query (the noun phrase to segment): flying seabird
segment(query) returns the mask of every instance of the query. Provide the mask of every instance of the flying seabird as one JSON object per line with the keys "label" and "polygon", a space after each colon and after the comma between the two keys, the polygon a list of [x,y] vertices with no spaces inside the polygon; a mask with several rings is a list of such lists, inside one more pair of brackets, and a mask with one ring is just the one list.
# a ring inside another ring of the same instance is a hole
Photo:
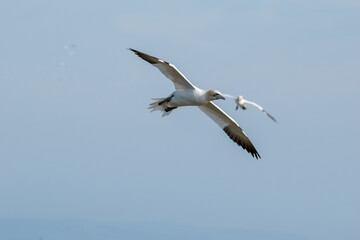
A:
{"label": "flying seabird", "polygon": [[249,104],[254,106],[256,107],[263,112],[276,123],[277,123],[276,119],[272,116],[259,105],[254,102],[250,101],[247,100],[242,97],[244,96],[240,96],[236,97],[231,95],[225,94],[223,95],[228,98],[232,98],[235,99],[236,105],[236,109],[237,111],[240,106],[243,110],[246,110],[246,108],[245,104]]}
{"label": "flying seabird", "polygon": [[175,87],[175,91],[165,98],[154,98],[155,102],[151,103],[149,109],[152,109],[152,111],[159,110],[163,112],[163,116],[170,114],[175,109],[184,106],[197,106],[208,116],[221,127],[224,131],[231,139],[257,159],[261,157],[247,136],[235,121],[216,105],[212,101],[220,99],[226,100],[218,90],[203,90],[195,86],[172,64],[139,51],[129,48],[132,51],[138,56],[160,70],[164,75],[172,81]]}

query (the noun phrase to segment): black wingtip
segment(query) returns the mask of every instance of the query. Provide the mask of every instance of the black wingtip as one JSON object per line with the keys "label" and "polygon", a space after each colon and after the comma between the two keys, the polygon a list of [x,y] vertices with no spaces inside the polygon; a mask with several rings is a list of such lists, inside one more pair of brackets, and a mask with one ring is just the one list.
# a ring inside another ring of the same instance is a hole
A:
{"label": "black wingtip", "polygon": [[253,153],[249,152],[249,151],[247,152],[251,153],[252,157],[256,158],[257,160],[261,159],[261,157],[258,152]]}
{"label": "black wingtip", "polygon": [[243,144],[240,138],[239,138],[232,134],[229,128],[229,126],[228,126],[224,128],[223,127],[223,131],[236,143],[250,154],[255,158],[257,159],[261,159],[261,157],[254,146],[253,146],[251,142],[249,142],[249,145]]}
{"label": "black wingtip", "polygon": [[269,118],[273,120],[276,124],[278,124],[277,120],[272,116],[269,114],[268,113]]}
{"label": "black wingtip", "polygon": [[127,48],[127,50],[134,52],[137,56],[140,52],[132,48]]}
{"label": "black wingtip", "polygon": [[277,120],[264,109],[262,109],[262,112],[266,113],[264,114],[266,115],[272,120],[276,123],[278,124]]}
{"label": "black wingtip", "polygon": [[[159,63],[160,59],[157,58],[149,55],[140,51],[134,50],[136,49],[129,48],[129,50],[133,51],[135,54],[144,60],[151,64],[154,64]],[[164,60],[163,62],[165,62]]]}

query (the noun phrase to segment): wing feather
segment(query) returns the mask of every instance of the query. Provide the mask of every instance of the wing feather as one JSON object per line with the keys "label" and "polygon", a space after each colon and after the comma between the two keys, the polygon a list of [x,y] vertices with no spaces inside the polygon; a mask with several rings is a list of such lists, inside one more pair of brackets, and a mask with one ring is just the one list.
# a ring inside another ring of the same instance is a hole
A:
{"label": "wing feather", "polygon": [[259,154],[245,133],[239,126],[234,119],[229,116],[222,110],[212,102],[207,103],[207,104],[199,106],[200,109],[214,121],[218,124],[231,139],[257,159],[261,158]]}
{"label": "wing feather", "polygon": [[245,100],[244,99],[245,103],[252,105],[256,107],[263,112],[264,112],[265,116],[266,115],[276,123],[277,123],[277,120],[264,109],[259,105],[254,102],[248,101],[249,100]]}
{"label": "wing feather", "polygon": [[192,89],[196,89],[195,88],[187,78],[173,65],[172,64],[165,61],[149,55],[139,51],[129,48],[129,50],[133,51],[135,54],[144,60],[148,62],[157,68],[168,78],[174,83],[176,90]]}

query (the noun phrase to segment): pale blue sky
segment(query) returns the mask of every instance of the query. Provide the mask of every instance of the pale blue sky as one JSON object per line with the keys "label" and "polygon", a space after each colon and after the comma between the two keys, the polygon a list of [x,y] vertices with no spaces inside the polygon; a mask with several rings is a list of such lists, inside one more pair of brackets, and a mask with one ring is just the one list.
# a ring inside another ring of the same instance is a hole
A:
{"label": "pale blue sky", "polygon": [[[360,203],[359,175],[360,159],[357,149],[360,135],[358,104],[360,100],[360,1],[327,1],[173,1],[38,1],[6,1],[1,4],[0,77],[0,222],[16,219],[63,221],[67,220],[105,222],[117,226],[129,225],[185,226],[170,233],[177,237],[180,232],[196,233],[196,229],[231,229],[229,239],[241,238],[241,231],[254,233],[253,239],[261,239],[269,233],[289,239],[359,239]],[[170,116],[163,118],[159,112],[150,113],[147,108],[153,97],[164,97],[173,91],[173,85],[158,70],[126,50],[128,46],[172,62],[197,86],[204,89],[216,89],[232,95],[241,95],[260,104],[280,121],[278,126],[256,109],[249,107],[247,111],[236,111],[232,99],[217,103],[238,122],[252,141],[263,159],[257,161],[231,141],[218,126],[196,108],[176,109]],[[155,231],[154,239],[170,239]],[[63,48],[70,44],[77,45],[69,50]],[[114,237],[123,237],[119,231]]]}

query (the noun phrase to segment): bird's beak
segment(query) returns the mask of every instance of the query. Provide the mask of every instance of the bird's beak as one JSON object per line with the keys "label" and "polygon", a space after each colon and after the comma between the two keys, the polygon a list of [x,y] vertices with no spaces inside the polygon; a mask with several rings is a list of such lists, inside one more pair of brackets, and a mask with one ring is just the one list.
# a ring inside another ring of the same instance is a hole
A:
{"label": "bird's beak", "polygon": [[220,94],[216,97],[219,99],[225,100],[225,98],[221,95]]}

